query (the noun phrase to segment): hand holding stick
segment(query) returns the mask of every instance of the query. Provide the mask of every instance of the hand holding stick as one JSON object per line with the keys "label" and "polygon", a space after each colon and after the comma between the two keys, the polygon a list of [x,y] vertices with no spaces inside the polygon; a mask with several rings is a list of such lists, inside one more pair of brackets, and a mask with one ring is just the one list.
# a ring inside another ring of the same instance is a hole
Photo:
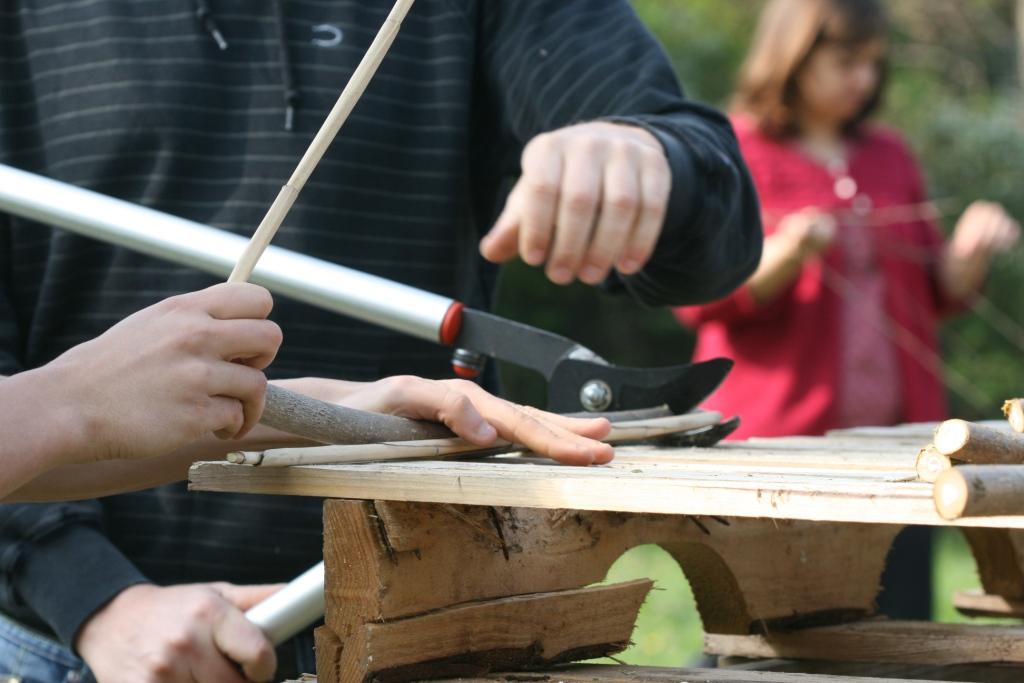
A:
{"label": "hand holding stick", "polygon": [[[305,184],[352,111],[389,50],[414,0],[397,0],[386,20],[288,181],[282,188],[231,273],[228,282],[244,282],[248,280],[260,258],[280,227]],[[272,419],[272,425],[300,435],[319,440],[324,440],[323,428],[329,432],[343,422],[327,420],[310,425],[302,408],[304,398],[284,390],[268,391],[264,421]],[[357,420],[348,432],[360,432],[359,426],[368,427],[368,433],[376,433],[381,426],[392,427],[397,421],[400,432],[404,429],[422,438],[418,430],[425,427],[422,423],[385,416],[364,415],[367,420],[376,417],[378,425],[364,425]],[[366,440],[366,435],[353,434],[341,441]],[[391,438],[402,438],[393,433]],[[316,429],[311,433],[307,427]]]}

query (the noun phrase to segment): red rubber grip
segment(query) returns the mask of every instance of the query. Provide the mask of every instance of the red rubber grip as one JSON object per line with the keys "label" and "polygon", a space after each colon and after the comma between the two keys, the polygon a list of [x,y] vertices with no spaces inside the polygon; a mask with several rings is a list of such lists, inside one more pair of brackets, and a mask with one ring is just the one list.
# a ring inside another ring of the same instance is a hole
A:
{"label": "red rubber grip", "polygon": [[439,332],[440,343],[449,347],[454,344],[461,330],[462,318],[462,313],[465,306],[460,302],[454,302],[446,312],[441,324]]}
{"label": "red rubber grip", "polygon": [[464,379],[475,379],[480,376],[480,371],[469,367],[458,365],[453,363],[452,368],[455,375]]}

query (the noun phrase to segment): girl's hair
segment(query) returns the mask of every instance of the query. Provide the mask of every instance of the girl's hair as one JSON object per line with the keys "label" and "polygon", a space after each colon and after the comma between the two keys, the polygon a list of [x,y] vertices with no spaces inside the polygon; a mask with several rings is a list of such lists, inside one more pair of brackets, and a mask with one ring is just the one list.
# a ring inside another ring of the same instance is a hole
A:
{"label": "girl's hair", "polygon": [[[872,40],[886,37],[888,30],[887,18],[878,0],[771,0],[763,11],[749,52],[740,72],[739,83],[732,107],[740,113],[751,116],[763,132],[774,137],[784,138],[798,134],[797,105],[797,77],[815,49],[826,44],[856,47]],[[887,65],[884,61],[876,90],[865,106],[844,125],[844,133],[854,133],[861,122],[871,115],[879,105],[886,78]]]}

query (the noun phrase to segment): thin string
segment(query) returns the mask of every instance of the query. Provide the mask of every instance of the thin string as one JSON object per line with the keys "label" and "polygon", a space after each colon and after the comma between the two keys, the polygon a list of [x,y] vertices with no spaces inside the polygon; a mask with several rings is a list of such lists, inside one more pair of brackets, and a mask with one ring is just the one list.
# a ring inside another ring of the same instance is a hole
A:
{"label": "thin string", "polygon": [[[969,404],[980,412],[990,412],[992,407],[989,403],[988,398],[975,388],[968,378],[944,361],[940,355],[925,344],[910,330],[886,312],[882,311],[882,323],[871,320],[872,325],[894,344],[902,349],[919,364],[923,369]],[[832,267],[822,262],[823,276],[823,283],[836,294],[844,298],[853,298],[859,293],[856,285]]]}
{"label": "thin string", "polygon": [[[865,227],[874,228],[920,220],[933,221],[960,213],[956,198],[947,197],[936,200],[875,208],[866,214],[843,208],[826,212],[841,223],[854,221]],[[1018,351],[1024,354],[1024,326],[993,303],[991,299],[979,291],[972,298],[972,302],[967,308]],[[923,265],[936,265],[941,257],[931,248],[899,242],[882,234],[876,234],[874,242],[877,251],[884,254],[891,259]],[[1024,259],[1012,258],[1012,253],[992,262],[992,269],[1007,269],[1014,274],[1024,274]],[[957,332],[947,328],[944,335],[959,346],[977,354],[978,349]],[[779,212],[765,212],[765,221],[779,220],[786,215]]]}

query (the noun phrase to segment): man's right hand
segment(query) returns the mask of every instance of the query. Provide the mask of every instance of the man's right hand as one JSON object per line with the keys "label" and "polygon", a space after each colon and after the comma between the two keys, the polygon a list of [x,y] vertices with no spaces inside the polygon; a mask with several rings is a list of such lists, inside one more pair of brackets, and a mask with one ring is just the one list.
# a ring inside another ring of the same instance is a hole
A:
{"label": "man's right hand", "polygon": [[273,646],[259,629],[245,618],[243,612],[280,589],[281,585],[237,586],[225,582],[164,587],[145,584],[128,587],[87,621],[77,636],[76,648],[90,668],[99,683],[240,683],[270,680],[276,669],[276,658]]}

